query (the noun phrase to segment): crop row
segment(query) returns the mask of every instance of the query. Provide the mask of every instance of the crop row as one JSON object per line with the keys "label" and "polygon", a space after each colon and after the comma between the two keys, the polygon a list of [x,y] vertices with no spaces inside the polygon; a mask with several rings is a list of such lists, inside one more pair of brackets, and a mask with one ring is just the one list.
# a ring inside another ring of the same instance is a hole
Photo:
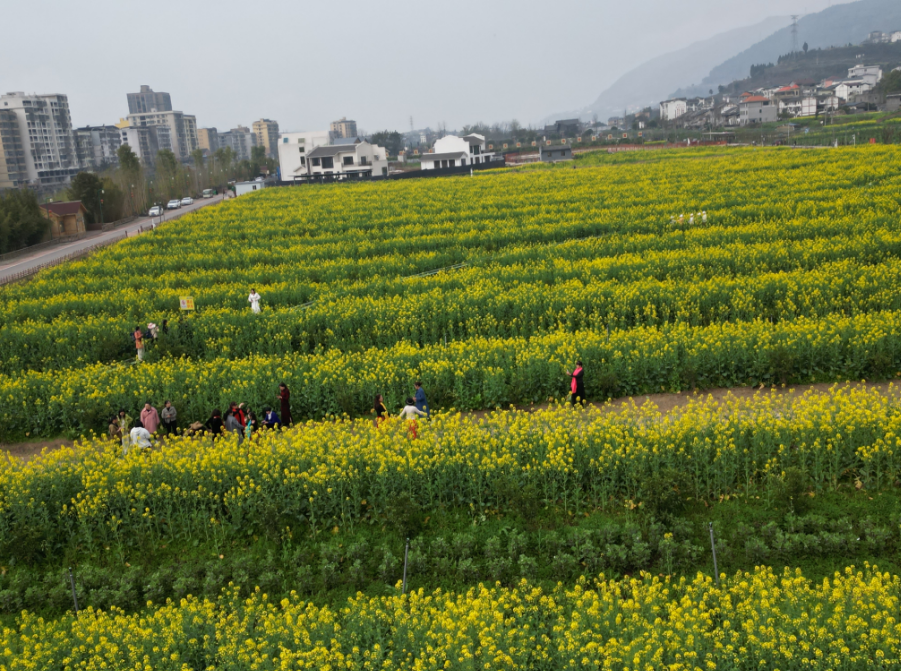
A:
{"label": "crop row", "polygon": [[815,491],[832,490],[845,483],[875,489],[891,486],[901,474],[901,406],[896,395],[851,388],[797,399],[767,395],[748,401],[696,404],[664,421],[652,410],[554,409],[536,412],[500,411],[478,421],[459,414],[439,415],[419,427],[419,438],[411,440],[406,424],[396,421],[378,430],[367,420],[310,423],[287,433],[269,433],[242,449],[231,440],[179,438],[150,453],[122,458],[120,446],[98,438],[27,464],[10,462],[0,465],[0,557],[39,560],[71,547],[96,548],[113,545],[134,550],[143,542],[223,542],[286,527],[314,530],[357,524],[388,513],[399,498],[428,510],[450,507],[480,511],[507,508],[518,492],[529,491],[534,500],[572,512],[646,499],[652,477],[675,468],[688,478],[682,496],[705,499],[735,494],[772,496],[774,484],[790,466],[806,472]]}
{"label": "crop row", "polygon": [[98,670],[128,668],[183,669],[366,669],[434,671],[447,668],[532,670],[619,669],[811,669],[891,668],[901,662],[901,626],[897,621],[901,579],[867,565],[861,572],[851,568],[819,583],[787,568],[781,575],[766,568],[734,575],[716,586],[712,577],[699,574],[692,580],[643,576],[626,580],[584,579],[571,588],[560,585],[547,591],[523,581],[514,588],[481,585],[462,593],[424,592],[376,598],[359,595],[340,607],[317,607],[293,595],[276,603],[260,590],[247,599],[236,589],[225,590],[218,600],[189,598],[134,615],[90,610],[51,621],[25,613],[17,626],[0,633],[0,667],[13,671],[40,669]]}
{"label": "crop row", "polygon": [[[421,345],[474,338],[528,337],[547,332],[614,329],[685,324],[696,326],[758,319],[776,321],[858,314],[901,309],[901,297],[895,289],[901,282],[901,262],[894,259],[872,266],[859,266],[848,259],[821,265],[815,269],[733,277],[719,276],[691,281],[646,279],[627,283],[574,278],[554,284],[481,280],[472,272],[467,288],[384,296],[346,297],[317,303],[302,310],[268,310],[263,314],[210,309],[175,325],[171,334],[163,336],[192,358],[203,359],[316,352],[323,348],[358,351],[374,347],[389,347],[402,340]],[[0,371],[10,376],[23,369],[45,370],[133,357],[128,334],[135,325],[126,314],[117,318],[89,317],[76,320],[26,324],[0,330]]]}
{"label": "crop row", "polygon": [[782,322],[726,322],[699,328],[681,324],[606,332],[598,331],[555,332],[530,338],[476,338],[420,347],[404,341],[389,348],[373,348],[358,352],[327,350],[323,352],[206,360],[166,359],[154,364],[93,364],[83,368],[0,376],[0,438],[27,434],[44,435],[105,429],[108,418],[120,408],[135,409],[148,400],[158,404],[170,399],[187,421],[207,418],[211,410],[241,399],[257,409],[273,403],[275,386],[284,381],[292,391],[292,416],[296,419],[315,419],[341,412],[354,416],[371,411],[373,394],[382,393],[393,406],[409,395],[413,380],[422,379],[434,408],[480,409],[559,398],[568,393],[566,370],[577,358],[586,361],[586,393],[590,400],[660,391],[770,383],[892,378],[901,367],[901,312],[891,311],[846,317],[833,315]]}

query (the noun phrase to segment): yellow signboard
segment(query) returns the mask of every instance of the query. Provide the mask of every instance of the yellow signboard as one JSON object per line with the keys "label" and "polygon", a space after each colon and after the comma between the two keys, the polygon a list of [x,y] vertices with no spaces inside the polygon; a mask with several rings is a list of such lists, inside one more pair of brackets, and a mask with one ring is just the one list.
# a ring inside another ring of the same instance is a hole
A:
{"label": "yellow signboard", "polygon": [[179,301],[181,310],[188,310],[192,311],[195,310],[194,299],[190,296],[180,296]]}

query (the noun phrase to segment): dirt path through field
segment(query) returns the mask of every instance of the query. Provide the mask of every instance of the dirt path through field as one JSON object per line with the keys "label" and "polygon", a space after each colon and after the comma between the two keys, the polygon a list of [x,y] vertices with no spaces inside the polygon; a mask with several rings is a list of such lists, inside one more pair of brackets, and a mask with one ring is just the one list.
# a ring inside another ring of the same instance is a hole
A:
{"label": "dirt path through field", "polygon": [[[769,396],[773,391],[780,396],[791,394],[798,396],[810,391],[817,393],[826,393],[834,386],[845,387],[864,388],[901,398],[901,385],[894,382],[858,382],[848,384],[824,383],[758,388],[747,387],[719,388],[699,392],[689,391],[674,393],[660,393],[618,398],[606,403],[594,402],[592,406],[613,411],[622,410],[633,403],[639,407],[649,403],[654,404],[662,415],[684,408],[693,400],[720,403],[728,398],[743,399],[751,399]],[[53,450],[72,445],[73,441],[61,438],[47,440],[40,440],[11,444],[0,444],[0,459],[4,454],[26,461],[30,460],[40,455],[43,449]],[[519,410],[534,411],[549,407],[549,404],[517,405]],[[474,417],[481,417],[489,414],[492,410],[481,410],[467,413]]]}

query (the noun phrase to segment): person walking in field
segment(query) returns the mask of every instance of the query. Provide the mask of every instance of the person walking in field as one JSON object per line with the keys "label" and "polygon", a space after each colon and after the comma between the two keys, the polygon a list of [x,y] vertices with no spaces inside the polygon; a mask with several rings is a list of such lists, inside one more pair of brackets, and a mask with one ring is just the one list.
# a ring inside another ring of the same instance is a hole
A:
{"label": "person walking in field", "polygon": [[282,381],[279,386],[280,413],[282,425],[286,427],[290,426],[293,422],[290,407],[290,392],[286,384]]}
{"label": "person walking in field", "polygon": [[152,434],[156,433],[160,423],[160,418],[157,410],[148,400],[145,405],[140,414],[140,421],[142,425],[148,432]]}
{"label": "person walking in field", "polygon": [[141,363],[144,359],[144,348],[143,333],[138,325],[136,326],[133,333],[137,352],[137,361]]}
{"label": "person walking in field", "polygon": [[429,412],[425,393],[422,387],[422,381],[418,381],[414,383],[415,393],[414,395],[415,405],[418,410],[424,413],[428,416]]}
{"label": "person walking in field", "polygon": [[387,409],[381,394],[375,394],[373,411],[375,414],[374,424],[377,429],[387,418]]}
{"label": "person walking in field", "polygon": [[261,298],[260,294],[256,292],[255,288],[251,288],[249,297],[248,301],[251,305],[252,312],[258,314],[261,312],[260,304]]}
{"label": "person walking in field", "polygon": [[584,373],[583,366],[581,361],[576,361],[576,368],[571,372],[566,372],[571,378],[571,404],[574,405],[578,402],[583,403],[586,401],[584,382]]}
{"label": "person walking in field", "polygon": [[164,404],[161,414],[162,424],[167,435],[171,435],[176,432],[177,415],[177,411],[168,399]]}
{"label": "person walking in field", "polygon": [[408,397],[406,400],[406,404],[399,414],[400,418],[408,420],[408,430],[411,438],[415,439],[418,437],[417,430],[417,417],[426,417],[427,413],[417,408],[413,397]]}

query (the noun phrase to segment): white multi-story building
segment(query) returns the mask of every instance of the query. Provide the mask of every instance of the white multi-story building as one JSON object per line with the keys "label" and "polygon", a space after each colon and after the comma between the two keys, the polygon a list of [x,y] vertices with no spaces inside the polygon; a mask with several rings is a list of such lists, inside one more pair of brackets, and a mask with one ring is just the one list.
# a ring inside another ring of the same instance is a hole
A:
{"label": "white multi-story building", "polygon": [[686,99],[672,99],[670,100],[662,101],[660,104],[660,117],[662,121],[672,121],[687,113],[688,107]]}
{"label": "white multi-story building", "polygon": [[778,114],[788,114],[795,117],[801,117],[816,116],[818,107],[818,101],[816,96],[806,96],[802,97],[789,97],[778,99]]}
{"label": "white multi-story building", "polygon": [[314,149],[307,154],[308,175],[314,177],[329,175],[340,179],[368,176],[388,176],[388,163],[385,149],[364,141],[359,143],[351,144],[320,146]]}
{"label": "white multi-story building", "polygon": [[421,169],[425,170],[472,165],[491,162],[494,158],[495,154],[486,150],[486,142],[485,137],[479,134],[471,134],[463,137],[447,136],[436,141],[433,152],[421,155]]}
{"label": "white multi-story building", "polygon": [[309,173],[308,164],[308,155],[315,148],[329,145],[333,138],[331,131],[315,131],[311,132],[292,132],[279,134],[278,153],[280,176],[281,181],[292,181]]}
{"label": "white multi-story building", "polygon": [[196,117],[177,111],[152,111],[140,113],[129,114],[127,118],[130,126],[156,127],[158,150],[171,150],[179,160],[187,160],[193,151],[198,148]]}
{"label": "white multi-story building", "polygon": [[81,168],[78,156],[76,136],[72,125],[67,96],[59,94],[27,95],[22,92],[13,92],[0,96],[0,110],[6,110],[15,115],[23,157],[27,182],[32,186],[53,188],[65,186]]}
{"label": "white multi-story building", "polygon": [[778,117],[778,108],[776,103],[770,99],[764,96],[747,96],[739,103],[740,125],[744,126],[752,124],[772,122],[776,121]]}
{"label": "white multi-story building", "polygon": [[883,74],[882,70],[880,66],[872,66],[858,65],[848,70],[848,80],[860,80],[866,82],[872,87],[876,85],[882,78]]}
{"label": "white multi-story building", "polygon": [[897,30],[899,31],[894,31],[891,33],[890,40],[893,44],[895,42],[901,41],[901,30]]}

